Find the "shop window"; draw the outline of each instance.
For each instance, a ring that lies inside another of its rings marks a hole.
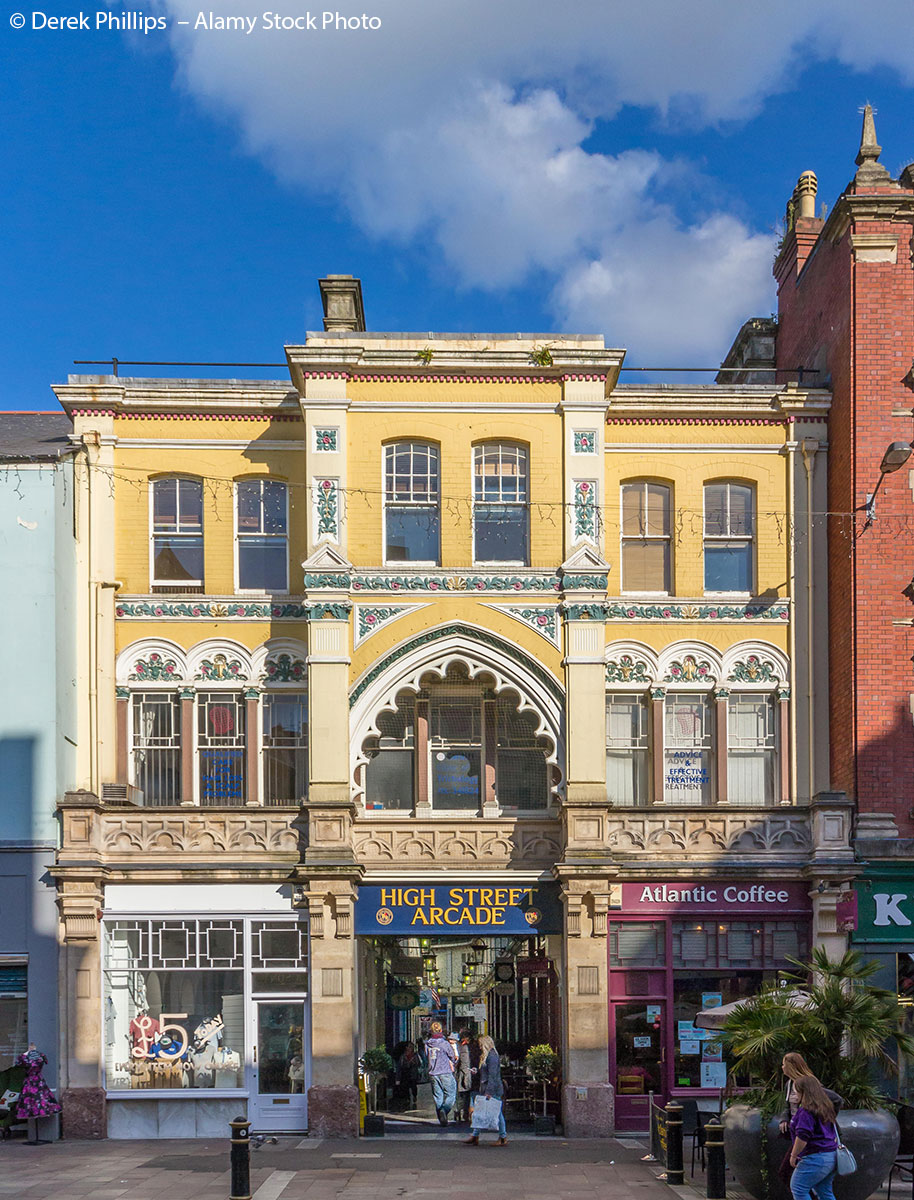
[[[366,809],[371,810],[412,810],[414,806],[415,736],[415,702],[412,696],[400,695],[396,711],[380,713],[377,719],[379,734],[367,745],[366,784]]]
[[[240,591],[274,592],[281,593],[288,591],[288,489],[285,483],[260,479],[239,481],[235,484],[236,498],[237,585]]]
[[[752,487],[736,483],[720,482],[706,485],[704,491],[704,587],[706,593],[750,593],[752,588],[752,568],[754,525],[754,496]]]
[[[665,962],[665,926],[663,922],[623,922],[611,921],[608,929],[609,965],[616,968],[629,967],[639,968],[662,967]]]
[[[717,1089],[725,1087],[729,1065],[724,1047],[709,1032],[695,1027],[694,1019],[701,1010],[747,999],[757,993],[771,976],[759,969],[726,973],[698,972],[691,973],[675,972],[673,984],[674,1008],[675,1014],[673,1080],[674,1087],[709,1088]]]
[[[204,576],[203,523],[203,497],[202,480],[183,478],[168,478],[152,481],[152,538],[151,591],[202,591]]]
[[[527,451],[522,447],[502,442],[474,447],[474,562],[506,562],[527,565],[529,558],[528,481]]]
[[[713,766],[713,717],[710,698],[707,694],[668,693],[664,709],[664,799],[670,803],[688,805],[708,804],[713,798],[712,776]]]
[[[901,953],[896,956],[897,970],[897,990],[900,1018],[899,1024],[901,1031],[907,1033],[909,1037],[914,1037],[914,953]],[[904,1102],[910,1104],[914,1103],[914,1059],[904,1054],[899,1054],[898,1097]]]
[[[228,919],[199,920],[174,918],[163,920],[110,921],[105,927],[105,979],[104,1026],[107,1087],[113,1091],[137,1088],[242,1088],[245,1041],[244,998],[243,921]]]
[[[440,695],[433,695],[430,705],[431,795],[433,808],[453,810],[479,810],[481,803],[482,741],[482,707],[480,695]]]
[[[546,807],[548,802],[547,762],[536,738],[537,719],[531,712],[520,712],[510,701],[500,700],[496,706],[497,735],[496,786],[497,799],[501,808],[526,810]]]
[[[287,804],[300,802],[307,795],[308,759],[308,704],[306,692],[286,692],[266,693],[263,698],[262,727],[264,802],[268,804]]]
[[[735,804],[758,804],[771,803],[775,800],[776,758],[776,736],[775,697],[770,694],[731,693],[728,703],[728,800]]]
[[[439,497],[439,453],[437,447],[421,442],[399,442],[385,447],[385,562],[390,563],[402,562],[436,564],[439,560],[440,528]]]
[[[197,722],[200,803],[205,806],[230,806],[243,804],[245,796],[245,703],[241,695],[229,691],[197,694]]]
[[[180,703],[175,693],[161,692],[144,692],[131,695],[132,721],[132,776],[134,785],[143,792],[143,804],[157,806],[179,805],[181,801],[181,730]]]
[[[665,485],[643,481],[622,484],[622,591],[628,593],[669,593],[671,589],[671,490]]]
[[[749,968],[775,970],[790,967],[790,958],[804,957],[808,951],[807,923],[789,920],[776,922],[769,921],[725,922],[708,919],[673,923],[673,967],[734,969]]]
[[[641,805],[649,802],[649,719],[647,698],[640,694],[609,694],[606,700],[606,780],[608,801],[617,805]]]
[[[0,964],[0,1070],[12,1065],[16,1058],[28,1049],[28,1032],[27,961]]]

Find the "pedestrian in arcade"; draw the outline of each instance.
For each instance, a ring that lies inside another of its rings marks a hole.
[[[471,1056],[471,1035],[466,1029],[459,1031],[457,1048],[458,1054],[458,1062],[456,1074],[457,1102],[455,1110],[457,1123],[469,1123],[469,1112],[471,1096],[473,1089],[473,1077],[475,1073],[472,1067]]]
[[[448,1122],[448,1115],[454,1104],[456,1097],[456,1077],[455,1073],[458,1056],[454,1048],[445,1037],[442,1024],[436,1021],[431,1024],[429,1038],[426,1043],[425,1048],[428,1064],[428,1073],[437,1115],[440,1124],[445,1127]]]
[[[481,1057],[476,1095],[499,1101],[498,1129],[498,1138],[495,1144],[499,1146],[507,1145],[506,1128],[503,1106],[504,1088],[501,1073],[500,1058],[492,1038],[484,1034],[478,1040]],[[470,1137],[465,1140],[467,1145],[479,1145],[479,1132],[475,1127]],[[822,1200],[834,1200],[825,1196]]]
[[[800,1076],[795,1082],[799,1104],[795,1115],[790,1122],[790,1131],[794,1139],[790,1156],[793,1173],[790,1180],[790,1187],[794,1200],[809,1200],[813,1187],[820,1200],[834,1200],[833,1183],[836,1172],[838,1138],[835,1125],[836,1117],[835,1107],[819,1081],[812,1075]]]

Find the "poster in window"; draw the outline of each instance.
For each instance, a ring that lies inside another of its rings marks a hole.
[[[701,1062],[700,1086],[704,1088],[722,1088],[726,1086],[727,1067],[723,1062]]]

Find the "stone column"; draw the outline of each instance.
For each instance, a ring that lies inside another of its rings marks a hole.
[[[487,698],[484,703],[484,744],[485,748],[484,779],[482,806],[483,815],[497,816],[496,776],[497,738],[496,701],[492,698]]]
[[[357,943],[354,934],[354,905],[356,889],[351,881],[342,877],[330,878],[322,874],[310,878],[305,893],[310,916],[312,993],[311,1008],[311,1083],[308,1093],[309,1129],[318,1136],[357,1137],[359,1132],[359,1095],[355,1080],[357,1048],[356,953]]]
[[[716,727],[715,748],[717,785],[716,798],[718,803],[723,804],[728,803],[728,705],[729,689],[719,687],[714,692],[715,704]]]
[[[861,873],[862,866],[854,861],[854,854],[850,841],[854,804],[844,792],[820,792],[814,798],[810,808],[813,848],[810,861],[804,873],[809,882],[813,912],[812,931],[812,945],[824,948],[830,959],[838,960],[847,948],[847,932],[839,927],[837,920],[837,902],[847,883]]]
[[[101,1036],[102,1022],[102,974],[100,956],[100,913],[103,903],[103,889],[100,879],[89,872],[71,870],[66,878],[59,878],[58,903],[61,917],[60,968],[61,1088],[60,1096],[62,1136],[69,1138],[101,1138],[106,1136],[106,1102],[102,1079],[104,1056]]]
[[[561,865],[557,871],[562,883],[562,893],[565,910],[565,966],[564,1043],[562,1052],[563,1088],[562,1104],[565,1135],[572,1138],[607,1136],[613,1127],[613,1096],[608,1074],[608,983],[606,935],[609,904],[609,878],[570,873]]]
[[[664,801],[664,759],[663,755],[664,737],[664,710],[665,692],[663,688],[655,687],[650,690],[651,704],[651,731],[650,742],[651,750],[652,800],[654,804]]]
[[[246,796],[246,806],[259,806],[261,802],[259,769],[260,725],[259,692],[257,688],[249,688],[244,691],[246,740],[245,751]]]
[[[194,751],[195,738],[194,721],[194,712],[195,694],[193,688],[183,688],[180,693],[181,745],[181,806],[194,806],[194,782],[196,758]]]
[[[778,747],[780,802],[786,803],[792,800],[790,785],[790,754],[791,756],[789,711],[790,701],[790,687],[782,686],[777,689],[778,711]]]
[[[429,734],[429,704],[427,699],[418,699],[415,706],[416,720],[414,739],[415,743],[416,770],[415,777],[416,794],[414,800],[415,816],[426,816],[431,814],[431,784],[429,768],[428,740]]]
[[[116,782],[120,784],[127,784],[129,774],[128,752],[129,734],[129,689],[119,686],[116,690],[116,739],[117,743],[116,760]]]

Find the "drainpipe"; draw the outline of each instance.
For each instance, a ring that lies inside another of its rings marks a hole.
[[[794,430],[792,422],[789,431],[790,440],[786,444],[788,465],[789,575],[788,587],[791,605],[789,629],[790,717],[790,734],[791,746],[783,750],[790,753],[790,770],[791,792],[790,801],[795,805],[798,799],[796,673],[796,535],[795,527],[796,501],[795,475],[797,442],[793,438]]]
[[[816,439],[804,438],[800,444],[806,473],[806,537],[807,541],[806,584],[807,619],[807,693],[809,744],[809,793],[811,799],[815,793],[815,766],[816,762],[814,686],[814,628],[813,511],[814,477],[815,464],[819,443]]]
[[[97,664],[98,646],[98,593],[95,578],[94,545],[93,476],[100,445],[99,431],[91,430],[83,433],[81,440],[86,452],[87,476],[87,579],[89,587],[88,620],[88,667],[89,781],[89,790],[96,795],[100,795],[98,734],[99,730]]]

